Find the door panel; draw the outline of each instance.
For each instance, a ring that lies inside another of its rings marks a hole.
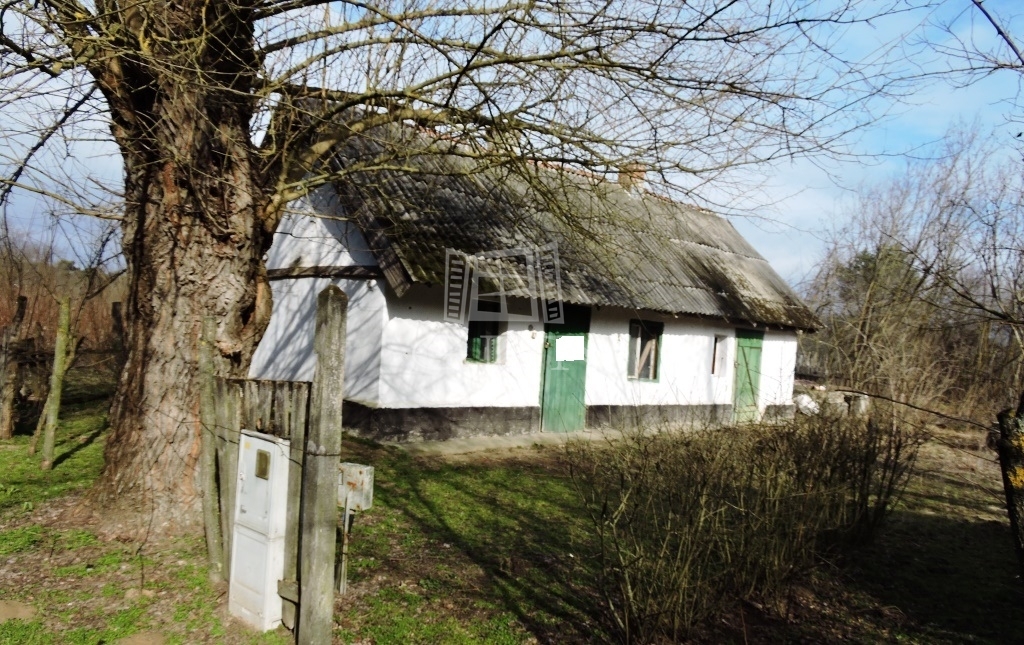
[[[764,334],[760,332],[745,330],[736,330],[736,350],[733,416],[734,423],[747,423],[759,421],[758,398],[762,347]]]
[[[549,324],[545,326],[545,342],[541,399],[542,417],[542,429],[547,432],[570,432],[584,429],[586,422],[585,390],[587,339],[590,319],[590,308],[565,305],[565,324]]]

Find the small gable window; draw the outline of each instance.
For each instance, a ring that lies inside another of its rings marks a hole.
[[[660,369],[659,360],[660,343],[664,327],[663,323],[639,320],[631,320],[629,326],[630,336],[629,340],[628,377],[643,380],[656,380]]]
[[[468,324],[467,360],[474,362],[489,363],[496,363],[499,359],[499,339],[503,329],[502,323],[497,320],[473,320],[473,310],[470,314],[470,320]],[[482,299],[476,302],[476,310],[482,312],[496,313],[500,311],[500,304]]]

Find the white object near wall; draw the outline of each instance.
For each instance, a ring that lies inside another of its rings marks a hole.
[[[559,362],[572,361],[581,361],[585,360],[585,346],[583,336],[561,336],[556,341],[555,360]]]
[[[260,631],[275,629],[281,622],[282,603],[277,591],[277,582],[283,578],[288,478],[289,441],[248,430],[242,430],[240,441],[234,531],[231,559],[231,578],[229,584],[229,612]]]
[[[349,510],[362,512],[368,510],[372,507],[374,479],[374,467],[346,462],[339,465],[338,504],[343,507],[347,506]]]

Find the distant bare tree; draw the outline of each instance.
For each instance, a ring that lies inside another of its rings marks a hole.
[[[7,339],[3,385],[0,389],[0,438],[10,437],[14,423],[15,399],[29,395],[37,401],[46,399],[55,424],[59,411],[59,399],[46,384],[54,376],[45,372],[53,364],[54,348],[60,334],[58,310],[61,302],[67,301],[67,337],[68,351],[64,353],[64,364],[68,369],[75,364],[76,351],[80,346],[92,350],[112,350],[116,342],[111,304],[120,298],[115,283],[124,270],[119,267],[115,228],[109,221],[103,225],[78,228],[79,221],[50,217],[47,228],[33,232],[4,230],[0,235],[0,313],[0,320],[17,318],[14,307],[23,308],[22,321],[15,336]],[[29,451],[34,453],[38,431]],[[106,360],[115,362],[112,353]]]
[[[974,414],[980,423],[992,418],[997,410],[1011,404],[1024,386],[1024,183],[1017,161],[1001,155],[991,141],[962,130],[950,134],[936,159],[911,163],[906,173],[888,183],[865,191],[847,212],[848,224],[833,239],[832,250],[812,283],[809,294],[826,323],[826,332],[811,344],[825,345],[833,372],[857,386],[920,405],[955,404],[960,415]]]

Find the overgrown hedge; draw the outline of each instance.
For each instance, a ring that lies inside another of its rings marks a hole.
[[[783,425],[676,432],[632,431],[620,440],[604,443],[570,441],[565,455],[574,484],[589,515],[594,584],[602,599],[602,614],[610,632],[626,644],[683,638],[692,628],[739,599],[779,600],[797,574],[807,571],[827,549],[869,539],[905,482],[916,451],[917,439],[892,420],[817,418],[801,418]]]

